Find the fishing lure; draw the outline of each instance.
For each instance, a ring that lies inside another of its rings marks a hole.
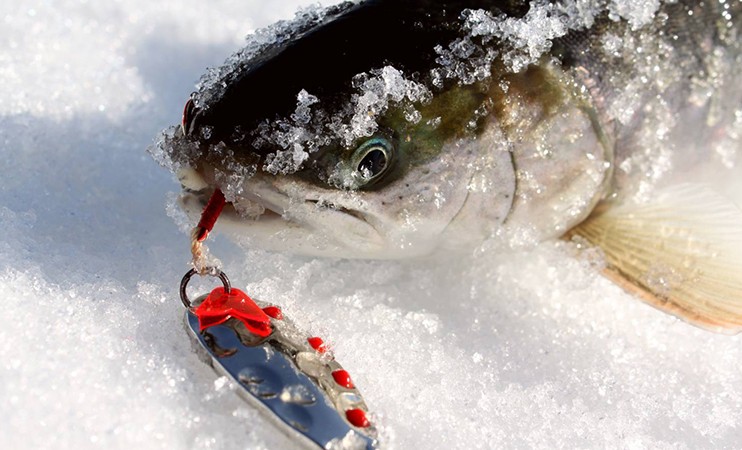
[[[246,293],[232,286],[226,274],[220,270],[206,266],[202,243],[207,237],[224,205],[224,195],[218,189],[211,197],[193,234],[192,247],[195,267],[186,273],[180,283],[180,298],[186,309],[185,325],[199,353],[217,372],[230,378],[238,388],[239,395],[260,411],[266,414],[298,444],[316,448],[377,448],[377,432],[367,415],[367,406],[347,371],[337,362],[320,337],[312,336],[299,329],[283,312],[279,306],[250,298]],[[187,296],[187,285],[195,274],[217,276],[223,285],[193,300]]]

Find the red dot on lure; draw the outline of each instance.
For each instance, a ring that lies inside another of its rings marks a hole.
[[[325,353],[327,349],[322,339],[318,337],[311,337],[307,339],[307,341],[313,349],[314,348],[317,352],[321,353]]]
[[[368,420],[364,411],[360,409],[350,409],[346,411],[346,417],[349,422],[356,427],[363,428],[370,426],[370,422]]]
[[[262,309],[265,313],[266,314],[272,318],[279,320],[283,320],[283,315],[281,310],[279,307],[275,306],[268,306]]]
[[[336,383],[339,385],[349,389],[353,389],[355,387],[348,372],[342,369],[332,371],[332,375]]]

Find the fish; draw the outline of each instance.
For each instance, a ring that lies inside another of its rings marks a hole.
[[[690,167],[711,155],[731,167],[742,145],[742,95],[738,74],[742,66],[742,1],[664,2],[627,10],[612,2],[443,0],[367,0],[299,11],[295,20],[282,22],[260,32],[222,66],[208,71],[184,108],[181,126],[172,128],[156,147],[183,186],[181,205],[191,216],[197,216],[212,193],[222,190],[228,202],[218,227],[249,246],[321,257],[396,259],[474,248],[491,239],[509,246],[564,238],[578,247],[597,248],[605,260],[605,275],[653,306],[709,330],[732,334],[742,330],[742,213],[736,205],[703,184],[668,183],[670,168]]]

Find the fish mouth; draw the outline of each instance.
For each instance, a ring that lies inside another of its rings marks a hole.
[[[384,239],[378,229],[380,224],[372,216],[358,208],[361,203],[350,192],[322,190],[295,180],[284,180],[280,177],[266,176],[259,173],[243,182],[238,195],[232,195],[226,190],[227,203],[216,226],[245,244],[275,251],[288,251],[304,255],[359,258],[378,257],[384,248]],[[184,190],[180,200],[181,206],[192,219],[197,219],[218,183],[211,182],[212,177],[187,168],[191,173],[178,175]]]

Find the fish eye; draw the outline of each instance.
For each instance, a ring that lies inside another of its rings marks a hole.
[[[372,178],[380,174],[385,168],[387,163],[386,154],[384,150],[380,148],[374,148],[368,151],[359,164],[357,170],[361,173],[364,178]]]
[[[392,154],[392,146],[390,142],[382,138],[374,138],[367,141],[358,148],[355,153],[354,158],[356,162],[355,173],[357,181],[361,184],[365,185],[377,180],[385,173],[390,166]]]

